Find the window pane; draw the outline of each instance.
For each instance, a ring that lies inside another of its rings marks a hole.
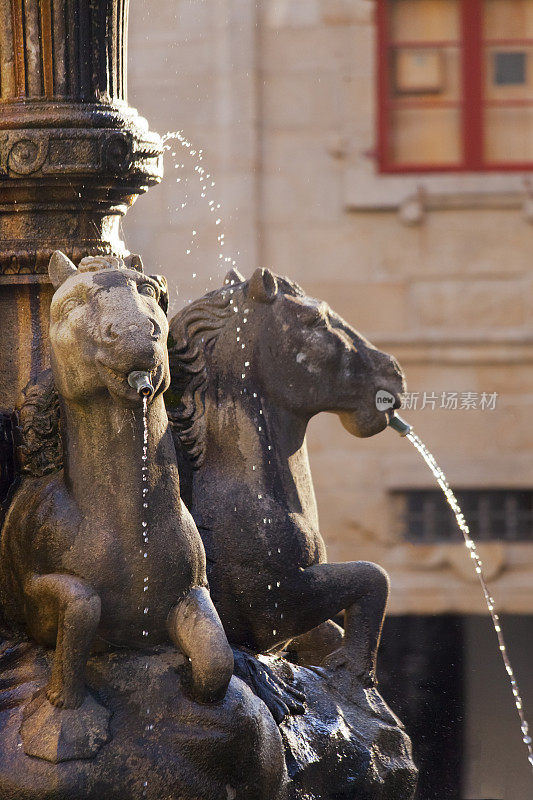
[[[485,102],[503,100],[510,101],[514,100],[521,101],[533,98],[533,48],[525,46],[511,47],[513,46],[500,47],[488,46],[485,52]]]
[[[390,92],[388,113],[389,133],[388,160],[397,166],[450,166],[459,164],[462,160],[461,113],[462,94],[461,75],[461,0],[388,0],[390,49],[388,55]]]
[[[484,114],[485,130],[485,156],[488,163],[503,163],[507,164],[529,162],[533,162],[533,107],[496,107],[487,107]]]
[[[516,39],[533,38],[533,0],[485,0],[484,7],[484,39]]]
[[[391,0],[390,4],[391,18],[390,34],[392,41],[425,41],[429,42],[448,41],[457,41],[460,37],[460,23],[459,0]]]
[[[392,89],[396,97],[400,99],[410,96],[418,96],[419,102],[424,102],[424,95],[432,95],[429,99],[433,102],[438,101],[459,101],[461,96],[460,52],[458,47],[426,47],[422,48],[410,47],[399,47],[394,50]]]
[[[419,106],[415,108],[395,108],[391,114],[391,145],[393,162],[400,165],[424,165],[429,164],[444,165],[460,163],[461,157],[460,146],[461,134],[461,116],[459,108],[440,108]]]
[[[521,85],[526,83],[527,55],[525,52],[508,52],[504,51],[494,53],[493,58],[493,81],[495,85]]]

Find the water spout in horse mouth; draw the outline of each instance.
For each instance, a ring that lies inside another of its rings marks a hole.
[[[140,396],[148,398],[152,396],[154,392],[154,388],[151,381],[151,376],[149,372],[137,370],[129,373],[128,378],[128,382],[131,387],[135,389]]]
[[[388,425],[400,435],[400,436],[404,437],[408,435],[412,430],[412,426],[407,423],[403,418],[394,412],[389,414],[389,420]]]

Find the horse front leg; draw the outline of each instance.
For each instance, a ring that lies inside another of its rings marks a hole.
[[[344,612],[344,640],[340,648],[324,660],[324,665],[333,665],[336,660],[347,660],[351,665],[351,670],[366,688],[375,686],[377,657],[381,635],[390,588],[390,581],[388,575],[384,569],[371,562],[352,562],[357,592],[351,603],[346,604]]]
[[[27,622],[38,640],[46,640],[55,630],[55,653],[50,680],[43,694],[37,695],[25,710],[21,733],[26,754],[54,762],[92,757],[107,740],[109,713],[87,694],[85,684],[86,664],[100,620],[101,605],[99,595],[84,581],[69,574],[50,574],[31,577],[24,586],[28,608],[35,610],[35,618]]]
[[[340,564],[330,563],[317,564],[305,569],[289,580],[286,588],[287,626],[286,631],[296,637],[322,625],[344,609],[345,631],[341,645],[332,656],[326,658],[330,665],[342,658],[351,671],[364,685],[369,686],[375,682],[376,660],[389,591],[389,579],[387,573],[379,566],[370,562],[349,562]]]
[[[170,638],[182,653],[190,659],[192,675],[192,693],[200,702],[209,702],[220,699],[224,696],[233,672],[234,663],[233,654],[228,642],[220,619],[206,588],[194,586],[170,612],[167,621],[167,626]]]
[[[368,562],[351,562],[342,564],[318,564],[302,571],[296,585],[298,593],[293,595],[293,601],[298,601],[295,614],[291,614],[294,626],[307,631],[320,624],[321,620],[334,616],[344,608],[345,630],[342,644],[322,661],[325,675],[332,686],[370,714],[378,717],[390,725],[402,725],[376,690],[376,661],[389,591],[389,579],[387,573],[378,565]]]

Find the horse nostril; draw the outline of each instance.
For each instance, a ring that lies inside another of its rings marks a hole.
[[[157,321],[152,318],[149,318],[149,323],[151,327],[151,336],[155,339],[159,339],[161,335],[161,329]]]
[[[117,339],[118,335],[114,329],[113,322],[109,322],[105,327],[103,331],[103,337],[105,341],[113,341]]]

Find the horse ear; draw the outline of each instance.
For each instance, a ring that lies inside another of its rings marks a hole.
[[[269,269],[257,268],[253,274],[249,282],[248,291],[250,298],[257,302],[266,303],[272,303],[277,295],[278,287],[276,278]]]
[[[160,290],[159,302],[158,303],[166,315],[168,313],[169,301],[169,296],[168,283],[166,279],[163,275],[152,275],[148,277],[150,277],[158,283]]]
[[[224,285],[229,285],[237,283],[242,283],[244,280],[244,276],[236,269],[232,267],[226,275],[224,281]]]
[[[54,289],[58,289],[69,277],[78,273],[77,269],[73,262],[63,253],[59,250],[56,250],[52,255],[49,264],[48,271],[50,279]]]
[[[131,254],[123,258],[126,268],[138,271],[143,273],[143,265],[142,260],[140,255],[135,254]]]

